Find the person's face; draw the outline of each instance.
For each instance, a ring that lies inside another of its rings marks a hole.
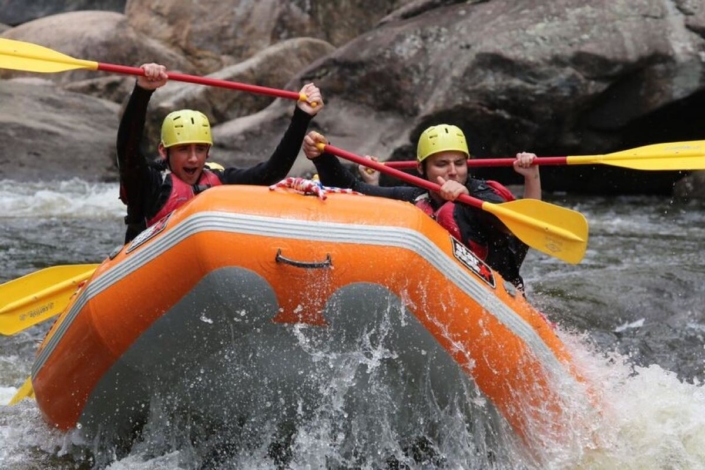
[[[172,146],[168,149],[159,149],[164,151],[163,156],[169,159],[169,166],[174,175],[189,185],[193,185],[197,183],[200,177],[207,158],[210,146],[206,144],[184,144]]]
[[[453,180],[465,185],[468,176],[467,157],[464,153],[456,151],[445,151],[431,155],[418,164],[418,171],[426,177],[430,182],[438,183],[439,176],[446,180]]]

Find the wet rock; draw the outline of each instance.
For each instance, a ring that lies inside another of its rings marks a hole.
[[[169,64],[171,69],[191,73],[196,70],[183,57],[151,38],[135,31],[131,28],[123,14],[111,12],[81,11],[50,16],[29,22],[9,30],[2,34],[3,38],[26,42],[43,46],[55,52],[67,55],[74,59],[135,67],[143,63],[154,61]],[[84,80],[99,79],[105,76],[105,72],[98,72],[78,66],[75,70],[46,74],[46,78],[62,85]],[[5,78],[21,76],[34,76],[38,74],[0,70],[0,77]]]
[[[368,129],[377,127],[377,116],[390,113],[408,118],[397,131],[405,140],[391,152],[381,144],[374,152],[384,160],[403,148],[412,148],[420,133],[430,125],[449,121],[464,129],[472,152],[479,157],[511,156],[522,149],[544,155],[589,155],[606,153],[652,143],[696,139],[705,125],[697,100],[704,87],[703,38],[692,30],[696,16],[655,0],[585,2],[573,0],[559,2],[496,0],[484,2],[452,4],[430,9],[419,8],[417,16],[405,15],[403,20],[391,20],[348,43],[302,75],[317,81],[328,95],[369,108]],[[613,177],[605,179],[587,169],[572,173],[556,168],[543,181],[547,189],[583,191],[635,191],[658,192],[670,189],[676,174],[651,175],[612,169]],[[330,133],[341,133],[345,119],[325,130]]]
[[[265,108],[274,101],[274,97],[213,86],[201,86],[180,82],[172,82],[156,92],[151,99],[146,132],[151,148],[155,149],[158,142],[160,125],[163,119],[168,113],[177,109],[197,109],[208,116],[212,126],[255,113]],[[274,45],[262,51],[251,58],[240,63],[227,67],[207,76],[214,79],[248,84],[277,89],[287,88],[291,91],[299,91],[300,86],[286,87],[289,78],[317,59],[325,56],[335,50],[334,46],[322,40],[311,38],[295,38]]]
[[[374,27],[378,21],[396,8],[410,2],[407,0],[365,0],[352,2],[348,0],[322,1],[302,1],[274,0],[257,2],[242,0],[224,2],[217,0],[202,0],[198,2],[165,2],[158,0],[136,0],[127,2],[126,13],[131,25],[137,30],[164,43],[197,64],[202,72],[209,73],[248,58],[278,42],[297,37],[314,37],[339,46]]]
[[[699,172],[694,172],[690,175],[677,182],[674,187],[673,192],[674,196],[683,199],[705,199],[705,171],[697,171]]]
[[[46,180],[65,180],[78,177],[91,181],[114,179],[116,175],[114,167],[118,104],[81,94],[64,91],[50,81],[35,79],[4,80],[0,82],[0,100],[3,104],[0,108],[0,141],[11,144],[0,146],[0,179],[9,179],[19,181]]]
[[[509,157],[524,149],[545,156],[571,156],[604,154],[660,142],[699,140],[705,127],[705,7],[697,0],[602,0],[592,1],[495,0],[473,1],[427,0],[371,2],[228,2],[202,1],[187,6],[149,0],[127,2],[125,15],[107,12],[80,12],[48,17],[5,31],[2,36],[39,43],[76,57],[135,66],[154,59],[173,70],[295,90],[309,80],[322,87],[327,105],[313,125],[338,145],[356,153],[396,159],[413,158],[416,139],[427,126],[444,122],[459,125],[466,133],[474,157]],[[155,95],[150,114],[150,137],[165,111],[174,107],[193,107],[205,110],[213,119],[223,158],[242,164],[266,158],[286,127],[293,103],[271,103],[271,99],[173,82]],[[608,194],[629,193],[671,193],[674,182],[684,176],[678,172],[641,172],[599,165],[542,169],[542,183],[546,190]],[[73,71],[46,76],[70,90],[118,101],[125,98],[135,80],[131,77],[98,76],[97,72]],[[487,169],[478,175],[512,184],[520,181],[510,169]]]

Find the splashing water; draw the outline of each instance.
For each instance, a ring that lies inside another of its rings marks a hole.
[[[66,181],[26,183],[19,183],[7,180],[0,180],[0,218],[49,217],[55,217],[116,218],[124,215],[125,209],[118,197],[118,185],[113,183],[91,183],[77,179]]]
[[[558,333],[602,404],[598,414],[576,407],[570,410],[577,427],[587,424],[591,440],[580,433],[570,445],[548,448],[539,465],[523,451],[520,441],[471,381],[461,382],[454,399],[443,403],[433,392],[431,358],[418,354],[425,365],[419,386],[407,388],[408,372],[395,367],[402,352],[390,345],[395,329],[408,327],[408,316],[389,305],[379,311],[378,328],[358,329],[346,348],[314,328],[299,326],[288,331],[298,354],[309,357],[322,371],[307,378],[310,389],[320,397],[317,406],[307,408],[302,398],[293,411],[296,428],[280,429],[262,412],[259,430],[246,429],[234,422],[234,438],[208,433],[209,427],[195,417],[176,413],[167,397],[155,397],[142,434],[131,449],[100,456],[94,443],[83,441],[77,433],[62,433],[48,428],[32,400],[13,407],[0,405],[0,469],[85,469],[96,463],[112,470],[142,470],[184,468],[271,468],[284,461],[291,468],[485,468],[492,469],[577,468],[700,469],[705,467],[704,327],[703,267],[705,208],[697,204],[675,205],[649,197],[617,200],[577,200],[575,204],[591,221],[590,251],[580,267],[565,266],[532,253],[526,261],[524,275],[536,303],[559,325]],[[20,184],[0,181],[0,260],[5,268],[5,281],[46,265],[99,261],[122,240],[124,208],[117,199],[117,185],[79,182]],[[0,338],[0,403],[6,403],[26,376],[33,360],[34,350],[48,328],[44,324],[14,337]],[[411,439],[394,422],[399,413],[408,413],[408,421],[430,439]],[[276,395],[262,398],[263,410],[276,409],[278,401]],[[337,322],[359,313],[338,311]]]

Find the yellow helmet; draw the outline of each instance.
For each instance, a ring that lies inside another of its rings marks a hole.
[[[177,145],[184,144],[213,144],[210,126],[208,118],[202,112],[186,109],[171,112],[167,115],[162,124],[161,133],[161,141],[164,147],[167,148]]]
[[[448,151],[458,151],[463,152],[469,159],[469,151],[464,134],[461,129],[454,125],[440,124],[441,125],[432,126],[426,129],[419,138],[417,149],[417,160],[421,162],[431,155],[439,152]]]

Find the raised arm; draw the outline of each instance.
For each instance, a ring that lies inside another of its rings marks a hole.
[[[542,199],[542,193],[539,169],[539,165],[532,165],[533,160],[537,157],[534,153],[521,152],[516,155],[516,159],[513,163],[514,170],[518,173],[524,176],[524,193],[523,197],[526,199]]]
[[[148,168],[146,160],[140,151],[140,146],[143,136],[148,104],[154,90],[164,85],[167,80],[166,70],[164,66],[152,63],[140,66],[145,72],[145,76],[138,77],[136,84],[120,121],[117,137],[117,160],[122,188],[126,194],[122,195],[124,203],[128,199],[141,198],[140,187],[148,177]]]
[[[302,88],[301,92],[306,94],[307,102],[298,102],[289,125],[280,142],[268,160],[246,169],[236,168],[227,168],[223,173],[223,182],[229,184],[241,184],[268,185],[276,183],[285,178],[290,171],[298,155],[309,124],[313,118],[324,106],[323,100],[320,90],[310,82]]]

